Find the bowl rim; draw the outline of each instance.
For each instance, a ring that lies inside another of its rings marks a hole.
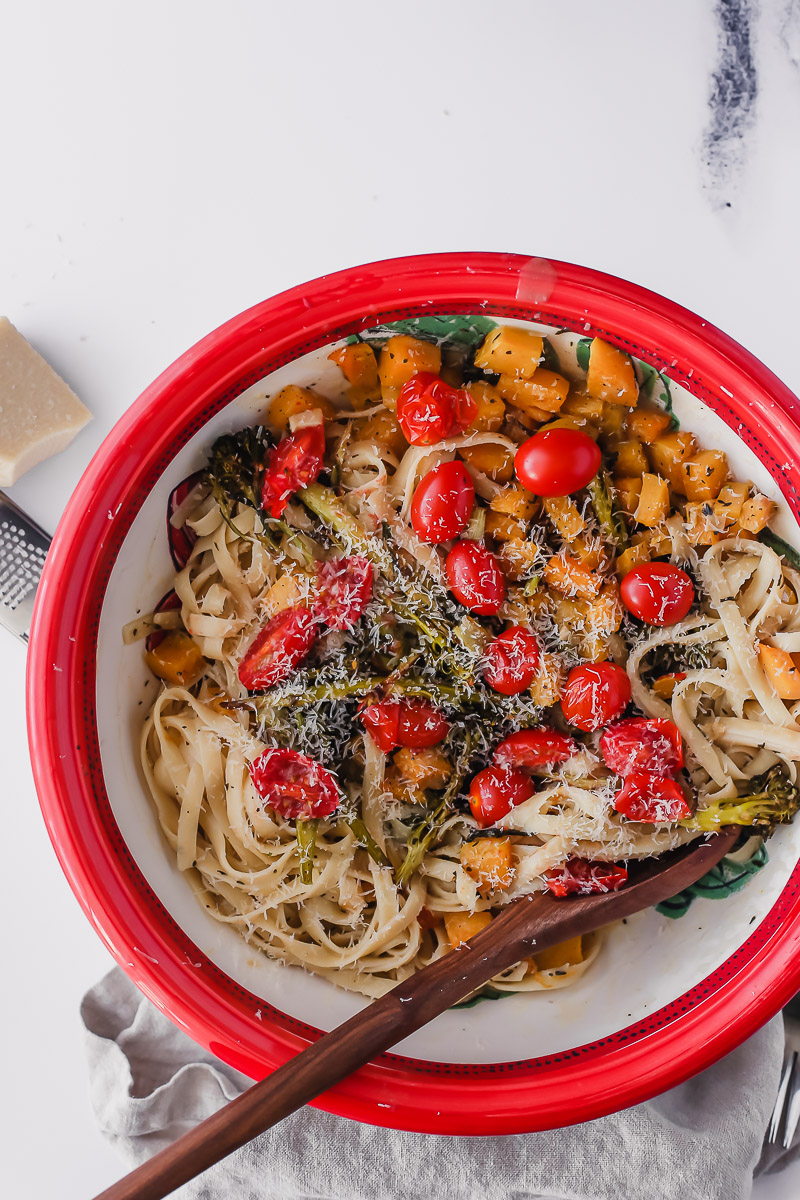
[[[51,841],[75,896],[114,957],[145,995],[193,1038],[243,1073],[259,1079],[320,1035],[319,1031],[278,1011],[232,982],[189,941],[150,890],[119,835],[105,791],[94,716],[96,639],[103,597],[116,556],[143,497],[181,446],[213,415],[254,381],[307,351],[376,323],[439,312],[522,318],[603,338],[648,362],[714,409],[755,452],[777,482],[795,516],[800,517],[800,401],[770,370],[732,339],[688,310],[639,286],[573,263],[501,253],[459,252],[400,258],[358,266],[299,285],[248,309],[201,340],[161,374],[118,421],[91,461],[72,496],[54,538],[37,596],[30,642],[27,683],[29,741],[35,784]],[[649,1017],[594,1043],[539,1059],[497,1064],[436,1064],[387,1053],[318,1099],[319,1108],[378,1125],[447,1134],[504,1134],[552,1128],[605,1115],[670,1088],[731,1050],[776,1012],[800,986],[800,869],[797,865],[774,906],[735,953],[696,987]]]

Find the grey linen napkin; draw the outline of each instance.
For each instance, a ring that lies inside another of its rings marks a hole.
[[[480,1138],[449,1138],[379,1129],[305,1107],[176,1193],[183,1200],[489,1200],[636,1200],[655,1195],[661,1200],[747,1200],[778,1084],[783,1050],[782,1022],[780,1016],[710,1069],[656,1099],[602,1119],[546,1133]],[[237,1095],[252,1082],[199,1047],[164,1017],[116,968],[85,995],[80,1011],[85,1026],[92,1103],[102,1132],[119,1149],[131,1167],[142,1162]]]

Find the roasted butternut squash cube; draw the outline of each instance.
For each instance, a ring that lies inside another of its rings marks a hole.
[[[455,949],[467,942],[488,926],[492,920],[492,914],[486,911],[471,913],[464,911],[460,912],[445,913],[444,917],[445,927],[450,944]]]
[[[743,504],[738,520],[738,525],[744,530],[754,534],[765,528],[775,511],[776,507],[775,503],[763,495],[758,493]]]
[[[403,747],[395,753],[393,762],[403,778],[423,788],[439,790],[446,786],[452,776],[452,764],[445,754],[435,746],[421,749]]]
[[[383,787],[384,792],[387,792],[400,802],[407,804],[426,804],[427,798],[421,785],[410,781],[403,776],[396,766],[392,764],[386,770],[384,774]]]
[[[625,431],[626,419],[628,410],[619,404],[606,403],[596,423],[602,436],[613,440],[621,439]]]
[[[668,481],[671,489],[680,495],[684,495],[684,476],[682,470],[682,463],[696,452],[696,443],[692,434],[682,431],[675,431],[663,435],[649,444],[647,452],[652,471]]]
[[[570,542],[585,530],[586,524],[575,504],[567,495],[563,497],[551,497],[543,499],[543,506],[559,534],[563,540]]]
[[[603,585],[599,594],[592,600],[587,602],[587,629],[590,634],[608,635],[619,630],[623,616],[623,607],[621,602],[619,586],[614,579]]]
[[[566,399],[561,410],[562,415],[568,415],[588,421],[599,421],[606,407],[604,401],[597,397],[589,394],[582,389],[573,387]]]
[[[561,660],[556,654],[546,653],[541,656],[538,672],[529,691],[534,704],[544,708],[552,707],[559,699],[565,676],[565,672]]]
[[[380,351],[378,367],[381,388],[385,401],[388,395],[392,398],[392,389],[399,389],[417,372],[430,372],[438,375],[441,368],[441,352],[439,347],[433,343],[406,335],[395,335],[388,340]],[[396,408],[396,393],[394,399]]]
[[[546,949],[537,952],[530,961],[540,971],[557,969],[569,965],[577,965],[584,961],[581,934],[573,937]]]
[[[626,425],[631,434],[646,444],[650,444],[665,434],[669,429],[672,422],[669,414],[660,410],[639,409],[628,413],[626,419]]]
[[[723,485],[716,499],[716,508],[724,517],[727,525],[738,521],[743,506],[749,497],[750,491],[750,486],[748,482],[729,481]]]
[[[501,483],[507,483],[512,479],[514,466],[514,454],[504,446],[497,444],[486,444],[464,447],[458,451],[462,459],[476,470],[487,476],[492,480]]]
[[[495,890],[503,890],[509,887],[514,877],[512,862],[511,842],[509,838],[482,838],[463,844],[460,853],[460,859],[462,867],[478,886],[478,890],[482,895]]]
[[[653,682],[652,687],[653,692],[662,699],[671,699],[677,684],[681,678],[685,677],[685,673],[669,673],[659,677]]]
[[[266,417],[266,423],[272,432],[281,435],[288,433],[290,418],[304,412],[319,409],[326,420],[336,418],[336,409],[328,399],[319,395],[310,389],[291,384],[280,390],[270,401]]]
[[[656,526],[668,516],[670,511],[669,490],[666,480],[657,475],[646,473],[642,479],[642,486],[638,504],[634,516],[635,521],[639,524],[649,527]]]
[[[489,502],[489,508],[495,512],[512,516],[521,521],[527,521],[533,518],[537,510],[537,499],[532,493],[518,485],[514,485],[503,489]]]
[[[501,375],[497,385],[498,390],[505,401],[517,408],[535,415],[539,412],[554,413],[560,410],[566,399],[570,383],[563,377],[540,367],[532,378],[523,379],[505,375]]]
[[[537,572],[540,560],[540,555],[538,547],[535,543],[515,538],[502,542],[497,552],[497,559],[499,567],[506,578],[513,581],[521,580],[529,577]]]
[[[359,439],[367,441],[372,440],[388,449],[398,458],[402,457],[409,445],[403,433],[396,416],[390,411],[386,409],[374,413],[361,424]]]
[[[781,698],[789,700],[800,699],[800,672],[796,660],[798,656],[794,656],[783,650],[760,642],[758,648],[759,662],[770,683]]]
[[[479,380],[469,383],[465,389],[476,403],[478,411],[476,416],[468,428],[474,430],[493,432],[498,430],[503,422],[505,414],[505,403],[499,391],[488,382]]]
[[[586,383],[587,392],[610,403],[623,405],[632,408],[637,404],[639,391],[632,360],[625,352],[595,337],[591,343]]]
[[[294,575],[287,572],[281,576],[269,589],[263,602],[263,614],[271,617],[284,610],[302,603],[303,595],[300,585]]]
[[[189,634],[183,631],[170,631],[150,650],[146,651],[145,656],[146,663],[154,675],[173,686],[191,687],[204,673],[207,663],[199,648]]]
[[[570,416],[561,416],[553,420],[548,421],[539,427],[538,432],[545,432],[552,429],[561,428],[573,429],[585,432],[591,436],[596,438],[596,431],[593,426],[589,426],[583,419]]]
[[[380,381],[378,377],[378,360],[372,347],[365,342],[354,342],[347,346],[339,346],[326,357],[335,362],[347,382],[359,388],[363,388],[377,400],[380,400]]]
[[[684,509],[685,534],[691,545],[708,546],[728,535],[725,530],[725,517],[716,511],[716,505],[710,501],[687,502]]]
[[[633,544],[626,548],[616,559],[616,568],[619,576],[623,577],[636,567],[650,560],[651,554],[649,546],[645,540],[637,544]]]
[[[603,578],[592,571],[581,561],[566,554],[559,554],[550,558],[543,571],[543,576],[547,585],[567,597],[580,597],[584,599],[591,599],[597,596],[603,585]]]
[[[635,438],[621,441],[616,448],[616,458],[613,468],[614,477],[633,477],[640,476],[649,471],[649,464],[641,442]]]
[[[609,560],[601,537],[584,533],[575,538],[571,543],[571,553],[591,570],[595,570],[605,565]]]
[[[642,488],[642,476],[637,477],[625,477],[615,478],[613,484],[613,490],[617,506],[624,512],[631,516],[635,513],[638,506]]]
[[[507,326],[496,328],[487,335],[475,356],[475,365],[481,369],[504,375],[525,379],[534,375],[541,361],[544,342],[543,337],[526,329]]]
[[[689,501],[703,501],[715,499],[728,475],[728,466],[725,452],[718,450],[703,450],[681,464],[683,480],[683,493]]]
[[[526,527],[514,518],[506,514],[495,512],[490,508],[486,510],[485,525],[485,532],[499,541],[519,540],[524,542],[526,535]]]

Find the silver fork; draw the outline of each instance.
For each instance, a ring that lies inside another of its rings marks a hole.
[[[784,1008],[784,1019],[786,1048],[778,1093],[767,1133],[767,1144],[780,1145],[786,1150],[791,1146],[800,1118],[800,994]]]
[[[35,596],[51,538],[4,494],[0,491],[0,623],[27,644]]]

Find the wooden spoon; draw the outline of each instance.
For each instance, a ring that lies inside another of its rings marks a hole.
[[[458,950],[423,968],[267,1076],[161,1152],[97,1196],[94,1200],[159,1200],[310,1101],[474,991],[497,974],[535,953],[579,934],[583,934],[666,900],[703,876],[732,847],[740,830],[727,828],[705,841],[633,865],[627,886],[616,892],[558,899],[546,892],[522,897],[505,907],[489,926]]]

